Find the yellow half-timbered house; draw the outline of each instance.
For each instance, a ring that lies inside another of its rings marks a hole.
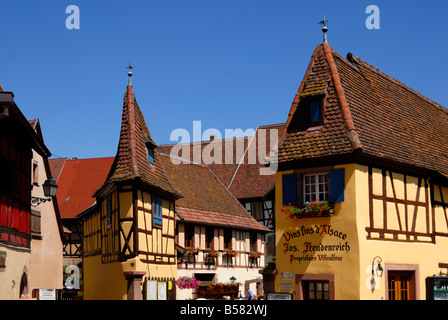
[[[430,298],[436,293],[444,297],[443,287],[431,285],[430,279],[435,275],[447,276],[448,252],[448,111],[443,107],[350,53],[344,58],[324,42],[316,47],[292,105],[278,151],[279,170],[276,175],[276,232],[277,272],[275,284],[276,291],[293,294],[294,299],[369,299],[405,300]]]
[[[177,258],[175,242],[175,200],[182,197],[169,182],[162,167],[157,151],[141,111],[136,101],[130,79],[124,97],[120,138],[116,156],[106,180],[94,195],[97,202],[79,216],[83,223],[83,243],[84,295],[85,300],[98,299],[175,299],[175,281],[177,277]]]

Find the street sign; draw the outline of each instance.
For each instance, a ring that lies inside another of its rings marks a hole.
[[[292,295],[291,293],[287,293],[271,292],[272,293],[268,293],[266,297],[267,300],[292,300]]]

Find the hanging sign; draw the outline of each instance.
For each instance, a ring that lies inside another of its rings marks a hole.
[[[315,262],[339,262],[343,261],[344,255],[350,252],[350,244],[346,233],[329,225],[323,224],[325,225],[311,225],[307,226],[303,225],[296,228],[296,229],[285,232],[282,236],[283,244],[283,248],[282,253],[289,256],[290,263]]]

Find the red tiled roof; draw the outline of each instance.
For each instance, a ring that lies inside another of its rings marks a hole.
[[[91,206],[95,201],[93,194],[106,178],[114,159],[113,157],[107,157],[105,158],[77,159],[69,160],[64,158],[65,164],[57,182],[58,185],[57,196],[61,218],[74,218],[80,213]],[[49,159],[51,170],[53,170],[55,162],[60,162],[60,159]]]
[[[122,120],[120,136],[117,152],[113,165],[103,185],[95,192],[95,196],[99,195],[107,186],[116,183],[131,182],[140,182],[160,193],[164,193],[173,198],[178,198],[182,196],[172,186],[169,182],[162,168],[157,151],[154,151],[154,165],[151,165],[148,160],[147,144],[156,147],[156,145],[152,139],[143,115],[138,105],[133,92],[132,85],[128,85],[124,98]]]
[[[283,135],[284,139],[279,149],[279,162],[284,163],[306,159],[315,159],[326,156],[355,154],[359,157],[363,155],[396,163],[400,163],[438,172],[448,178],[448,146],[446,142],[448,138],[448,113],[446,109],[377,69],[368,63],[350,54],[350,60],[343,57],[332,49],[328,44],[324,43],[317,46],[307,71],[294,100],[288,118],[287,127]],[[300,102],[305,95],[326,93],[324,111],[325,119],[321,129],[311,131],[302,126],[303,106]],[[323,89],[325,83],[327,88]]]
[[[51,173],[55,181],[58,182],[58,180],[65,164],[66,162],[69,158],[57,158],[53,159],[50,159],[49,161]]]
[[[171,183],[178,190],[185,196],[176,201],[176,209],[184,219],[185,222],[191,222],[235,227],[269,232],[270,230],[257,222],[244,208],[238,201],[225,187],[207,166],[194,164],[173,164],[169,155],[160,154],[160,158]]]
[[[269,156],[270,149],[276,149],[277,146],[270,146],[270,130],[277,130],[278,138],[283,131],[285,124],[272,124],[258,127],[254,135],[256,138],[261,129],[266,130],[266,139],[252,140],[252,137],[245,137],[229,139],[197,142],[186,144],[158,146],[159,152],[169,155],[175,146],[181,147],[189,150],[189,154],[173,152],[174,156],[192,163],[196,163],[194,157],[195,147],[203,154],[204,150],[207,155],[212,149],[216,154],[221,155],[221,158],[217,157],[216,160],[220,160],[220,163],[212,163],[206,164],[213,173],[218,177],[225,187],[239,200],[261,198],[271,191],[275,184],[275,180],[274,175],[260,175],[260,168],[264,168],[264,163],[259,161],[258,155]],[[226,159],[226,144],[232,144],[232,148],[233,152],[232,156]],[[250,151],[254,151],[255,159],[248,155]],[[204,160],[201,156],[201,164],[205,164]]]

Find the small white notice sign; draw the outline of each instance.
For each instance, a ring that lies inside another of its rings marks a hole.
[[[54,289],[39,289],[39,300],[56,300],[56,290]]]
[[[158,300],[167,300],[167,283],[165,282],[159,282],[158,285]]]
[[[157,281],[147,281],[147,300],[157,300]]]
[[[279,275],[279,279],[282,281],[293,281],[294,279],[294,273],[292,272],[280,272]]]

